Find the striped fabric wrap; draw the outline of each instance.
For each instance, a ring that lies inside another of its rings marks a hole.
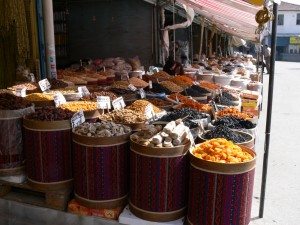
[[[71,131],[70,129],[66,130],[48,131],[31,130],[24,127],[24,144],[26,159],[26,170],[28,178],[35,182],[48,183],[66,181],[72,179],[72,152]]]
[[[192,165],[190,169],[190,182],[188,210],[188,223],[195,225],[248,225],[250,221],[253,189],[255,169],[249,171],[241,174],[227,175],[207,172],[196,168]]]
[[[0,170],[3,169],[10,169],[22,166],[24,162],[23,144],[22,131],[22,118],[16,118],[14,119],[1,119],[0,122],[1,133],[0,138]]]
[[[129,186],[128,188],[129,173],[129,142],[118,145],[98,147],[92,147],[86,146],[73,142],[74,158],[73,163],[75,194],[85,199],[97,201],[107,201],[121,198],[128,195]]]
[[[158,158],[146,156],[131,150],[130,157],[130,202],[136,207],[142,210],[153,212],[165,213],[183,209],[186,207],[187,201],[188,170],[188,158],[187,154],[182,156]]]

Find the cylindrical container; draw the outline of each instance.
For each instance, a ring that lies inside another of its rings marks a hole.
[[[23,143],[22,126],[23,116],[35,111],[34,110],[34,107],[25,108],[25,109],[15,110],[0,110],[0,127],[1,131],[0,140],[0,176],[16,175],[22,172],[24,168],[24,160]]]
[[[73,182],[72,171],[72,165],[71,161],[72,157],[72,145],[71,124],[69,120],[55,121],[46,121],[28,120],[25,116],[23,121],[24,133],[24,145],[26,157],[26,170],[29,183],[37,189],[44,190],[51,190],[66,189],[71,187]]]
[[[214,75],[212,74],[200,74],[202,75],[198,75],[197,78],[198,80],[202,80],[210,82],[213,82],[213,79]]]
[[[233,77],[232,75],[214,75],[214,82],[223,86],[230,85],[230,83]]]
[[[129,204],[131,212],[140,218],[145,220],[162,222],[175,220],[184,216],[186,212],[186,206],[188,187],[188,154],[189,145],[170,148],[153,148],[143,146],[135,142],[131,141],[130,166],[130,202]]]
[[[129,134],[113,137],[89,137],[80,135],[73,133],[73,147],[74,157],[73,164],[74,178],[75,198],[82,204],[88,207],[95,208],[113,208],[125,206],[129,189]]]
[[[222,163],[217,163],[203,160],[196,157],[190,152],[190,175],[188,213],[187,220],[189,225],[209,225],[213,224],[228,225],[248,225],[250,221],[254,178],[256,158],[255,154],[251,149],[241,146],[242,149],[250,153],[254,157],[250,162],[228,164]]]

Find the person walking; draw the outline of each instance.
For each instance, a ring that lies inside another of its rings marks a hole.
[[[271,53],[271,49],[272,48],[268,47],[268,45],[265,45],[264,48],[264,54],[263,52],[265,64],[267,71],[268,75],[270,72],[270,61]]]

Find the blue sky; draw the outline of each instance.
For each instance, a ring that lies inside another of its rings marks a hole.
[[[282,2],[286,2],[295,4],[300,5],[300,0],[282,0]]]

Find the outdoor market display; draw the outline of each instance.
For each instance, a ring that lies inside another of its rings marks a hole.
[[[24,139],[24,147],[26,154],[26,175],[30,184],[41,190],[50,189],[56,190],[74,187],[75,199],[70,204],[69,211],[90,211],[87,209],[119,211],[127,204],[133,214],[142,219],[153,221],[171,221],[184,217],[188,211],[188,224],[213,224],[210,212],[215,211],[220,214],[220,224],[230,224],[221,215],[228,213],[227,204],[233,204],[234,220],[246,225],[250,214],[255,162],[254,143],[261,99],[261,93],[253,90],[256,84],[246,78],[249,71],[236,68],[238,64],[232,63],[230,69],[221,62],[207,60],[208,65],[214,65],[210,73],[213,79],[209,81],[202,78],[209,72],[201,67],[194,74],[171,76],[164,72],[136,76],[132,74],[125,79],[115,76],[110,85],[99,82],[102,76],[112,77],[111,70],[99,72],[88,67],[70,68],[60,72],[63,79],[50,80],[51,87],[42,91],[40,87],[35,93],[28,92],[22,97],[18,97],[21,86],[10,90],[12,94],[0,92],[0,113],[5,110],[11,111],[29,109],[17,118],[18,123],[14,122],[20,132],[9,140],[14,146],[0,156],[0,165],[5,169],[23,166],[22,139]],[[234,207],[233,199],[226,197],[230,191],[236,192],[243,204],[241,211]],[[213,209],[211,200],[207,200],[206,206],[201,196],[212,196],[214,192],[219,194],[213,198],[220,203],[217,209]],[[243,76],[248,85],[242,86],[231,81],[237,76]],[[230,82],[217,82],[222,76],[230,78]],[[236,180],[240,186],[235,187],[232,182]],[[216,181],[218,187],[208,186]],[[6,129],[1,123],[7,119],[0,121],[1,128]],[[206,176],[210,183],[205,184]],[[20,131],[23,123],[24,133]],[[5,141],[1,135],[1,144]],[[209,222],[203,222],[204,216]],[[247,189],[247,194],[240,196]],[[243,182],[249,178],[250,183]],[[17,133],[14,127],[11,132]],[[16,154],[16,160],[11,156]],[[74,83],[81,84],[74,87]],[[17,155],[14,149],[18,149]]]

